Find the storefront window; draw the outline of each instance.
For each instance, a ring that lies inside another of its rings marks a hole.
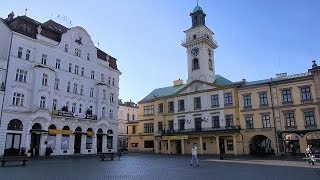
[[[234,150],[233,141],[234,140],[227,140],[227,150]]]

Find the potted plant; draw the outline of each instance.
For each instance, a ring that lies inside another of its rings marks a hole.
[[[27,153],[27,156],[30,157],[32,153],[32,150],[30,148]]]

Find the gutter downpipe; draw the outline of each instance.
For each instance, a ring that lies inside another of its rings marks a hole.
[[[274,108],[273,98],[271,84],[273,82],[270,82],[268,83],[271,97],[271,104],[272,114],[274,122],[274,127],[276,142],[276,146],[277,154],[279,154],[279,140],[276,126],[276,122]]]
[[[7,66],[5,78],[5,88],[2,100],[2,104],[0,118],[0,126],[1,128],[2,116],[3,112],[4,102],[6,91],[7,87],[6,89],[8,76],[9,64],[9,60],[11,52],[11,48],[12,44],[13,34],[11,30],[11,36],[10,40],[9,49],[7,61]]]

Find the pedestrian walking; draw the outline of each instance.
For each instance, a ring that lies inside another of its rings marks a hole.
[[[310,166],[310,164],[314,165],[315,161],[315,157],[312,150],[312,146],[310,145],[308,145],[306,149],[306,158],[308,158],[307,161],[309,164]]]
[[[194,144],[192,150],[192,158],[190,162],[190,166],[194,166],[193,165],[195,162],[198,167],[199,165],[199,164],[197,156],[197,148],[196,144]]]
[[[119,147],[118,152],[118,160],[120,160],[122,154],[121,153],[121,149]]]

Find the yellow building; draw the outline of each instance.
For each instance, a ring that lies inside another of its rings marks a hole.
[[[314,63],[309,72],[295,75],[279,74],[274,78],[249,82],[245,81],[233,82],[215,73],[214,58],[214,51],[218,46],[213,37],[213,33],[205,24],[205,14],[201,7],[196,6],[190,15],[192,20],[192,27],[185,31],[186,39],[181,45],[187,49],[188,73],[188,78],[185,85],[181,79],[174,81],[173,86],[155,89],[139,102],[139,115],[137,120],[128,124],[128,147],[129,151],[151,152],[169,154],[190,154],[193,144],[198,145],[198,154],[261,154],[286,153],[303,153],[308,143],[320,149],[319,112],[320,88],[320,68]]]

